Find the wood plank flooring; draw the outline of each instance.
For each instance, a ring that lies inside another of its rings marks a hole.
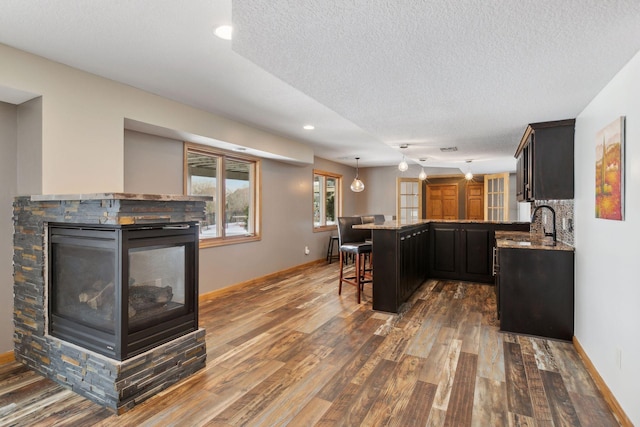
[[[240,426],[385,426],[618,426],[570,343],[499,332],[495,312],[495,299],[492,286],[452,281],[427,281],[398,316],[371,311],[371,288],[367,285],[363,304],[356,304],[355,289],[346,286],[341,297],[337,295],[338,266],[335,262],[284,275],[201,301],[200,322],[207,330],[207,368],[118,417],[114,414],[14,362],[0,366],[0,426]]]

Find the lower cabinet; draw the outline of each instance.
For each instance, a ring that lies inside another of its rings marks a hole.
[[[528,231],[529,223],[511,224],[481,223],[432,223],[430,233],[430,277],[444,279],[460,280],[487,283],[493,283],[493,249],[495,242],[495,230]]]
[[[429,228],[428,224],[421,224],[413,227],[407,227],[400,230],[386,229],[373,229],[373,262],[374,266],[373,283],[373,310],[397,313],[400,307],[428,277],[428,250]]]
[[[498,312],[501,331],[535,335],[571,341],[574,331],[574,251],[514,248],[497,248],[496,284],[498,293]]]

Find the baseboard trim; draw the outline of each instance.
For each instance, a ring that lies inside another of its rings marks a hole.
[[[208,292],[199,296],[199,301],[207,300],[221,296],[255,284],[265,280],[268,280],[283,274],[292,273],[317,265],[325,263],[326,259],[320,259],[282,270],[263,276],[228,286],[223,288]]]
[[[0,365],[6,364],[15,361],[15,355],[13,351],[9,351],[11,352],[8,352],[0,354]]]
[[[622,427],[633,427],[633,424],[619,404],[617,400],[600,375],[576,337],[574,335],[573,340],[574,347],[581,358],[594,382],[602,394],[605,401]]]

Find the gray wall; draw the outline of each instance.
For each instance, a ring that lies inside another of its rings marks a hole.
[[[343,175],[343,215],[356,215],[355,204],[356,195],[348,189],[355,171],[351,168],[316,157],[313,166],[297,166],[262,158],[262,240],[202,249],[200,253],[200,293],[208,292],[316,260],[325,258],[329,232],[314,232],[312,218],[312,181],[314,168]],[[127,131],[125,135],[125,192],[150,193],[182,193],[183,163],[182,141],[174,140],[151,135]],[[309,246],[310,254],[304,255],[304,247]]]
[[[365,191],[361,193],[364,197],[358,200],[356,208],[358,214],[375,214],[396,215],[397,183],[397,178],[408,177],[413,177],[417,178],[421,170],[420,166],[416,164],[411,164],[406,172],[400,172],[396,166],[365,168],[360,168],[360,176],[365,184]],[[461,174],[460,170],[456,168],[441,168],[425,167],[425,171],[429,177],[440,175],[448,175]],[[464,215],[464,200],[460,204],[461,215]]]
[[[124,157],[124,186],[126,192],[149,194],[183,194],[183,144],[175,140],[133,131],[125,130]]]
[[[13,243],[12,203],[17,191],[17,171],[16,167],[17,149],[17,125],[18,115],[16,106],[0,102],[0,354],[13,350],[13,269],[12,265],[13,253]]]
[[[22,195],[41,194],[43,185],[42,178],[42,131],[43,127],[42,114],[42,98],[38,97],[29,101],[24,102],[17,107],[17,140],[19,142],[15,159],[17,159],[17,188],[18,194]]]

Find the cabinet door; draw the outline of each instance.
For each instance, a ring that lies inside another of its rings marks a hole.
[[[516,198],[519,203],[525,201],[524,188],[524,158],[523,154],[519,154],[521,155],[517,158],[516,171]]]
[[[460,247],[461,251],[460,264],[461,269],[460,274],[460,278],[464,280],[483,282],[493,282],[492,267],[493,230],[487,226],[475,227],[472,225],[467,225],[460,230],[460,234],[461,242]]]
[[[431,272],[432,276],[440,278],[455,278],[458,276],[459,252],[458,248],[459,244],[458,230],[456,226],[452,226],[436,224],[431,227],[430,237],[431,257]]]
[[[572,340],[574,327],[574,253],[569,251],[558,251],[550,250],[499,248],[500,320],[500,327],[502,331],[528,334],[565,340]]]
[[[570,199],[574,197],[574,126],[559,126],[539,129],[535,130],[534,139],[531,144],[534,150],[531,154],[532,162],[532,199],[538,200],[553,199]]]

